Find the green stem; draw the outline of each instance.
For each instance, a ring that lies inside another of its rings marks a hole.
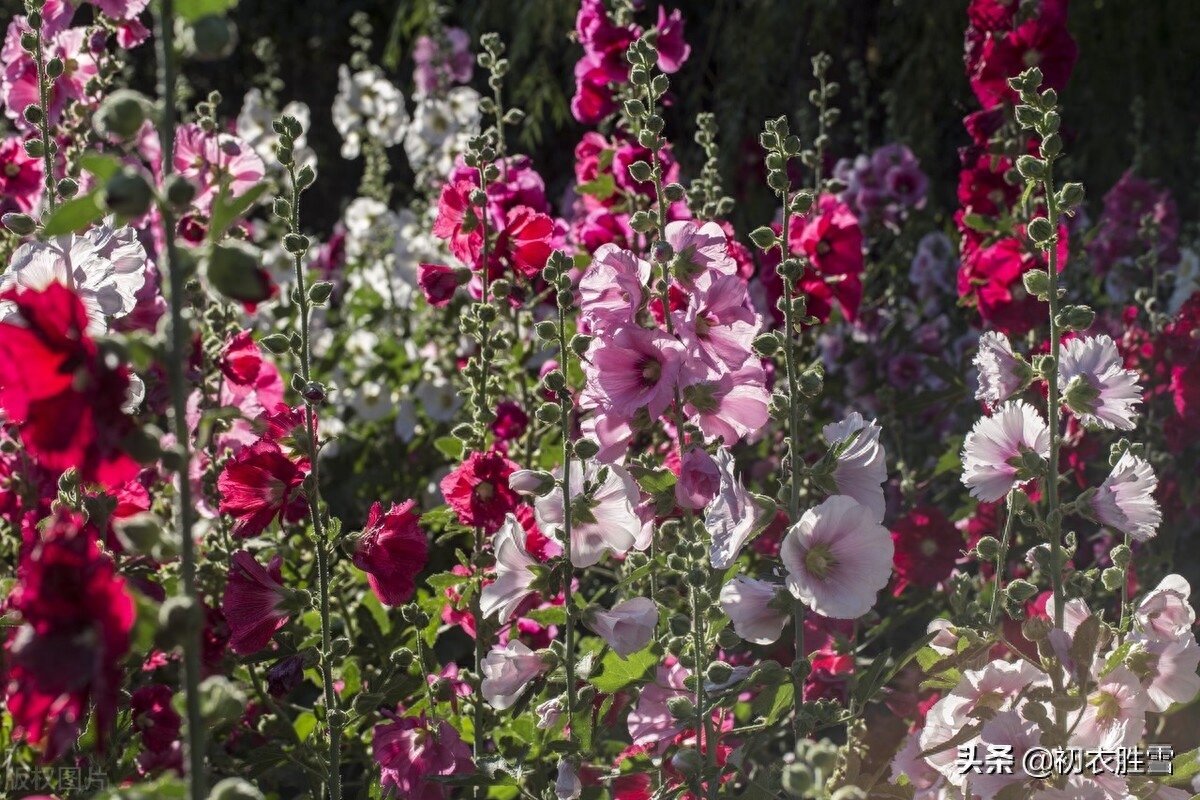
[[[1051,579],[1055,604],[1054,627],[1063,629],[1065,600],[1062,576],[1064,561],[1061,539],[1061,514],[1058,491],[1059,455],[1061,440],[1060,405],[1058,381],[1061,337],[1057,318],[1059,309],[1057,256],[1058,244],[1058,210],[1054,190],[1052,160],[1047,160],[1044,184],[1048,222],[1053,233],[1047,253],[1048,268],[1051,374],[1047,377],[1048,397],[1049,454],[1046,493],[1048,506],[1047,521],[1050,529],[1051,561]]]
[[[52,214],[56,207],[57,184],[54,179],[52,143],[50,138],[49,103],[50,78],[47,74],[44,53],[43,42],[40,25],[32,31],[36,39],[35,55],[39,88],[39,100],[41,115],[39,127],[43,149],[43,163],[44,175],[43,180],[46,192],[48,210]]]
[[[184,316],[184,277],[176,251],[174,211],[167,203],[160,208],[165,247],[159,255],[159,269],[165,277],[170,310],[170,339],[172,356],[167,364],[172,404],[172,421],[179,461],[179,487],[175,509],[180,543],[180,589],[195,611],[194,623],[183,636],[184,694],[187,725],[184,744],[190,800],[201,800],[207,795],[207,779],[205,767],[205,745],[207,733],[203,724],[200,708],[199,686],[201,679],[200,600],[196,583],[196,555],[193,535],[194,509],[189,471],[191,440],[186,411],[188,392],[183,371],[191,344],[189,327]],[[159,129],[164,183],[172,171],[175,129],[174,106],[173,0],[162,0],[157,22],[158,91],[162,102],[162,116]],[[50,209],[54,208],[51,190]]]
[[[559,391],[559,399],[563,441],[562,449],[563,467],[562,487],[564,511],[563,528],[564,591],[564,604],[566,611],[565,634],[565,674],[567,705],[567,724],[574,740],[573,712],[576,702],[576,681],[574,639],[575,611],[572,599],[572,583],[574,568],[572,560],[572,522],[573,512],[571,500],[571,461],[573,450],[570,435],[572,406],[570,392],[565,388]],[[558,314],[558,330],[562,363],[560,368],[565,376],[568,372],[569,358],[569,345],[566,333],[566,309],[559,303]]]
[[[996,562],[996,573],[995,586],[989,614],[989,627],[994,627],[997,621],[999,613],[1000,598],[1002,593],[1004,572],[1007,562],[1007,557],[1013,523],[1014,513],[1013,503],[1015,494],[1015,489],[1009,492],[1006,502],[1006,518]]]

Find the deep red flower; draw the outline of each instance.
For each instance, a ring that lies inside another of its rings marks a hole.
[[[11,632],[7,642],[7,709],[14,722],[13,739],[42,749],[47,761],[55,759],[71,746],[88,716],[88,704],[95,704],[98,742],[101,749],[116,716],[122,673],[120,661],[128,651],[136,607],[110,557],[101,552],[95,536],[85,530],[81,516],[60,510],[18,567],[18,580],[7,605],[19,614],[22,624]]]
[[[456,270],[446,265],[421,263],[418,266],[418,285],[430,305],[441,307],[449,303],[461,282]]]
[[[390,606],[402,605],[411,598],[415,590],[415,580],[428,560],[428,543],[424,532],[419,525],[419,514],[413,510],[415,501],[409,500],[402,504],[393,504],[385,514],[377,501],[371,507],[366,525],[353,556],[354,565],[368,574],[368,582],[381,603]]]
[[[503,523],[505,515],[514,511],[520,501],[520,496],[509,487],[509,477],[519,466],[497,451],[485,453],[472,452],[462,464],[443,479],[440,485],[446,501],[456,513],[462,524],[473,527],[480,526],[492,533]]]
[[[385,793],[394,792],[395,796],[413,800],[445,800],[453,794],[451,785],[431,779],[438,776],[469,775],[475,771],[470,748],[463,742],[455,728],[447,722],[419,717],[401,717],[393,713],[386,713],[391,721],[374,727],[372,747],[373,754],[381,769],[381,782]]]
[[[525,206],[518,206],[509,211],[505,228],[501,232],[496,244],[496,254],[513,269],[529,279],[539,276],[547,261],[552,249],[551,241],[554,233],[554,222],[550,217]]]
[[[1020,188],[1007,182],[1004,178],[1004,173],[1013,165],[1009,159],[984,153],[977,156],[960,173],[957,193],[958,201],[967,213],[993,217],[997,217],[1008,212],[1019,196]]]
[[[133,420],[121,410],[130,383],[126,366],[109,362],[86,332],[87,318],[83,304],[71,290],[56,281],[41,291],[9,290],[1,298],[15,303],[20,322],[0,321],[0,405],[10,421],[18,423],[21,439],[30,457],[42,467],[58,474],[74,466],[83,480],[114,487],[135,476],[139,469],[137,462],[122,450],[122,442],[135,430]]]
[[[828,321],[835,300],[847,320],[855,321],[863,292],[861,277],[864,267],[863,234],[856,216],[848,205],[832,195],[822,195],[807,219],[797,217],[792,220],[789,232],[789,245],[792,251],[806,256],[810,266],[797,283],[797,288],[808,300],[807,312],[823,322]]]
[[[308,473],[308,461],[294,462],[285,455],[277,442],[269,439],[261,439],[249,447],[242,450],[226,463],[218,479],[220,498],[219,511],[223,514],[230,514],[236,518],[232,531],[235,536],[248,537],[260,534],[276,517],[293,521],[303,518],[306,508],[301,493],[302,484]]]
[[[498,404],[496,410],[496,418],[489,427],[499,440],[507,442],[520,438],[527,431],[529,420],[528,416],[518,403],[510,401],[505,401]]]
[[[275,632],[287,623],[290,615],[286,603],[290,594],[282,584],[281,568],[283,559],[276,555],[265,570],[248,551],[242,550],[233,554],[222,601],[222,609],[231,633],[230,646],[235,653],[245,655],[257,652],[267,646]]]
[[[893,587],[893,595],[898,597],[909,584],[930,588],[949,577],[965,545],[963,535],[937,507],[921,506],[913,509],[893,524],[891,533],[894,546],[894,566],[896,577]]]
[[[132,693],[130,705],[133,727],[142,734],[142,743],[149,752],[157,754],[178,751],[182,721],[180,714],[174,709],[171,701],[174,693],[172,687],[162,684],[155,684],[142,687]]]
[[[1027,68],[1035,66],[1040,68],[1044,77],[1042,89],[1051,88],[1061,92],[1069,79],[1078,55],[1077,45],[1066,28],[1064,17],[1057,13],[1043,13],[1024,22],[1014,31],[1003,35],[989,34],[977,51],[978,59],[973,65],[968,63],[971,88],[986,109],[1003,102],[1016,102],[1016,94],[1008,85],[1008,79],[1017,76]]]
[[[443,188],[438,203],[438,214],[432,232],[435,237],[448,241],[452,254],[461,261],[473,269],[477,269],[480,250],[482,243],[482,234],[479,217],[476,209],[470,204],[470,196],[477,186],[469,180],[457,180],[446,184]]]

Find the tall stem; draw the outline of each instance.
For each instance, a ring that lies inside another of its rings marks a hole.
[[[563,435],[562,455],[563,463],[562,491],[564,512],[563,519],[564,603],[566,611],[565,634],[565,657],[567,709],[567,724],[574,740],[573,714],[576,698],[574,634],[575,612],[572,600],[572,585],[574,567],[572,560],[572,534],[573,512],[571,500],[571,463],[573,449],[570,437],[572,404],[569,391],[565,388],[558,392]],[[569,345],[566,334],[566,310],[560,302],[558,310],[558,330],[562,363],[560,368],[564,376],[568,374],[569,358]]]
[[[1047,253],[1049,294],[1051,374],[1047,378],[1048,396],[1049,453],[1046,492],[1048,507],[1047,521],[1050,529],[1051,561],[1051,579],[1055,605],[1054,626],[1059,629],[1063,628],[1065,599],[1062,579],[1063,563],[1063,552],[1061,538],[1061,515],[1058,492],[1059,456],[1061,441],[1060,400],[1058,383],[1061,336],[1058,321],[1059,306],[1058,289],[1058,211],[1054,188],[1052,160],[1047,159],[1044,186],[1047,205],[1047,218],[1053,233]]]
[[[48,211],[52,213],[56,207],[57,184],[54,180],[52,142],[50,136],[49,103],[50,79],[47,73],[45,59],[41,24],[32,30],[36,40],[35,55],[39,92],[39,99],[41,118],[38,126],[43,150],[43,166],[44,172],[43,181],[46,193]]]
[[[196,558],[193,534],[194,510],[189,472],[191,443],[186,411],[188,393],[184,375],[190,344],[189,328],[184,318],[184,278],[176,251],[174,213],[169,204],[162,204],[161,216],[164,247],[159,256],[159,267],[165,278],[170,310],[170,339],[172,356],[167,363],[173,414],[172,423],[179,460],[179,487],[175,509],[180,543],[180,580],[182,593],[194,610],[194,620],[183,636],[184,693],[187,724],[185,746],[190,800],[201,800],[207,795],[207,778],[205,770],[205,732],[200,711],[199,685],[201,678],[200,601],[196,584]],[[164,183],[172,171],[175,129],[174,106],[173,0],[162,0],[157,22],[158,91],[162,104],[162,115],[159,128]],[[53,194],[51,190],[49,206],[53,209]],[[49,167],[49,150],[47,146],[47,171]]]
[[[1006,566],[1014,515],[1014,507],[1015,489],[1009,492],[1006,502],[1006,518],[997,556],[996,567],[995,586],[989,614],[989,626],[995,626],[999,615],[1000,598],[1002,593],[1004,572]]]

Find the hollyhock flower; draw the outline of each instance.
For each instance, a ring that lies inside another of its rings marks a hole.
[[[690,422],[700,428],[707,441],[721,439],[729,446],[742,439],[756,436],[768,422],[770,396],[766,386],[766,375],[758,358],[750,358],[739,368],[713,378],[710,372],[698,375],[694,364],[685,369],[685,382],[682,393],[684,408]]]
[[[459,271],[445,265],[421,263],[418,267],[418,285],[429,304],[438,307],[444,307],[450,302],[458,286],[463,284],[466,276],[459,273]]]
[[[687,696],[691,693],[685,688],[684,680],[691,673],[676,661],[669,666],[663,665],[658,666],[654,682],[646,684],[639,693],[636,704],[627,717],[627,728],[634,745],[653,745],[657,753],[661,754],[670,745],[673,738],[688,727],[688,721],[676,719],[670,712],[667,704],[670,699],[677,696]]]
[[[596,338],[589,349],[585,366],[590,393],[603,399],[604,404],[617,414],[632,418],[640,408],[646,408],[652,419],[660,417],[671,403],[686,353],[682,345],[673,337],[659,330],[625,327],[612,334]]]
[[[949,577],[965,546],[963,535],[936,506],[921,506],[914,508],[893,524],[891,533],[895,551],[894,566],[897,578],[893,594],[898,597],[909,584],[931,589]]]
[[[496,560],[496,579],[482,588],[479,608],[486,618],[498,613],[502,624],[511,619],[524,600],[535,592],[532,585],[538,574],[531,568],[539,563],[526,549],[526,532],[511,513],[493,537],[492,542]]]
[[[435,237],[448,241],[452,254],[466,265],[476,269],[482,242],[482,234],[478,212],[470,202],[470,195],[478,187],[469,180],[460,180],[452,183],[448,182],[443,186],[438,203],[438,213],[432,232]]]
[[[633,315],[644,299],[643,287],[649,285],[651,269],[650,264],[630,251],[621,249],[614,244],[605,244],[595,251],[592,262],[581,277],[579,283],[581,318],[593,333],[598,333],[611,326],[630,325],[633,321]]]
[[[778,640],[788,619],[788,614],[780,610],[779,606],[786,600],[779,585],[741,575],[737,575],[723,586],[719,597],[721,607],[729,617],[737,635],[747,641],[757,644],[771,644]]]
[[[985,403],[989,409],[993,409],[1026,386],[1032,375],[1030,368],[1022,358],[1014,354],[1008,339],[1003,333],[988,331],[981,336],[977,353],[973,362],[978,372],[978,388],[974,398]]]
[[[990,108],[1004,102],[1016,102],[1016,93],[1008,85],[1008,79],[1016,76],[1029,67],[1038,66],[1044,75],[1042,89],[1052,88],[1059,92],[1065,87],[1078,57],[1078,49],[1066,26],[1064,19],[1055,14],[1041,14],[1031,18],[1003,36],[987,35],[976,63],[969,65],[969,75],[971,87],[983,108]]]
[[[90,80],[98,75],[98,64],[92,51],[88,46],[88,29],[80,26],[51,33],[49,29],[42,31],[44,61],[59,57],[65,68],[50,88],[45,115],[51,128],[57,128],[62,121],[63,113],[70,103],[87,99],[87,86]],[[28,29],[24,16],[13,17],[6,37],[3,60],[6,66],[0,76],[0,101],[4,106],[5,113],[20,132],[27,134],[37,133],[38,128],[23,116],[27,107],[40,104],[40,85],[36,60],[19,48],[19,36]]]
[[[17,581],[8,598],[7,607],[19,615],[19,627],[11,627],[7,639],[6,704],[13,723],[12,738],[42,750],[46,762],[53,761],[70,748],[88,719],[88,705],[95,704],[97,741],[101,750],[116,717],[122,676],[120,662],[128,651],[135,617],[135,603],[109,557],[101,552],[98,542],[79,516],[59,509],[33,545],[24,553],[17,571]]]
[[[1195,623],[1195,612],[1190,603],[1190,585],[1181,575],[1171,574],[1163,578],[1159,585],[1142,599],[1134,612],[1134,620],[1141,634],[1146,637],[1166,640],[1181,638],[1189,634]]]
[[[551,252],[554,233],[554,222],[550,217],[525,206],[517,206],[508,212],[507,221],[496,242],[495,257],[507,261],[515,271],[532,280],[540,275]]]
[[[981,751],[989,753],[1001,750],[1014,756],[1014,763],[1021,764],[1027,752],[1040,746],[1041,733],[1037,723],[1024,718],[1015,709],[999,713],[984,722],[979,738]],[[971,791],[985,800],[991,800],[1007,787],[1022,783],[1030,779],[1020,770],[1013,770],[1011,774],[1004,770],[989,769],[985,768],[978,773],[972,772],[967,775]]]
[[[266,681],[268,691],[274,698],[282,698],[286,696],[304,681],[304,655],[298,653],[280,660],[267,670]]]
[[[1154,495],[1158,482],[1150,463],[1126,450],[1091,500],[1092,508],[1100,522],[1130,536],[1137,541],[1145,541],[1155,536],[1163,516]]]
[[[1126,667],[1118,665],[1110,672],[1098,677],[1098,683],[1090,693],[1080,721],[1073,736],[1073,740],[1095,747],[1105,746],[1133,747],[1142,737],[1148,699],[1135,675]]]
[[[178,748],[182,724],[182,716],[172,707],[173,687],[163,684],[154,684],[141,687],[132,693],[130,704],[131,719],[133,727],[142,734],[142,743],[148,751],[155,754],[168,752]]]
[[[368,573],[368,583],[381,603],[388,606],[398,606],[408,602],[415,590],[415,580],[428,560],[428,542],[419,524],[419,514],[413,510],[416,502],[409,500],[402,504],[393,503],[385,514],[379,502],[372,504],[364,531],[356,544],[353,560],[355,567]]]
[[[852,497],[875,514],[877,521],[882,521],[886,508],[882,484],[887,478],[886,457],[879,439],[881,428],[873,421],[867,423],[859,412],[851,412],[844,420],[824,426],[821,433],[837,458],[832,477],[838,493]]]
[[[518,466],[497,451],[483,453],[475,451],[470,453],[464,461],[441,481],[440,486],[446,501],[454,511],[462,524],[471,527],[482,527],[489,531],[494,531],[504,522],[506,515],[514,511],[521,498],[509,487],[509,478]]]
[[[402,141],[409,122],[409,118],[402,93],[384,77],[380,69],[372,68],[352,74],[345,64],[339,67],[338,92],[333,103],[332,112],[335,127],[343,139],[341,154],[345,159],[355,159],[359,156],[362,142],[366,139],[375,140],[384,147],[392,147]]]
[[[43,291],[9,290],[0,299],[13,302],[18,316],[0,321],[0,406],[10,422],[18,423],[24,449],[42,468],[60,473],[74,466],[84,481],[116,486],[134,477],[139,465],[121,449],[123,440],[135,430],[132,420],[121,409],[126,403],[130,382],[128,370],[122,365],[111,365],[87,333],[86,308],[69,288],[52,281]]]
[[[582,783],[574,766],[568,759],[560,759],[558,766],[555,787],[555,795],[558,800],[578,800],[582,793]]]
[[[665,7],[660,6],[658,10],[658,19],[656,25],[658,35],[655,41],[655,48],[657,52],[657,66],[664,73],[673,74],[679,70],[690,55],[691,49],[684,38],[682,12],[675,8],[668,17]]]
[[[500,442],[512,442],[525,435],[529,424],[529,418],[519,403],[512,401],[503,401],[496,406],[496,418],[488,427]]]
[[[801,600],[814,612],[836,619],[852,619],[862,616],[874,605],[876,593],[885,586],[891,574],[893,551],[891,535],[878,521],[876,514],[849,496],[835,495],[808,511],[786,534],[780,555],[787,572],[787,586],[793,596]]]
[[[697,279],[694,293],[690,295],[687,309],[676,324],[677,333],[693,355],[698,355],[711,366],[722,371],[736,370],[753,357],[752,343],[760,328],[760,319],[750,306],[744,280],[735,274],[722,275],[705,272]]]
[[[723,446],[717,449],[714,461],[719,472],[719,485],[716,495],[706,510],[704,524],[711,541],[709,557],[713,568],[724,570],[736,560],[743,546],[759,525],[759,512],[752,496],[745,488],[740,477],[736,474],[733,456],[728,447]]]
[[[276,631],[288,622],[290,615],[287,605],[291,592],[282,585],[282,556],[275,555],[265,570],[249,551],[239,550],[233,554],[222,601],[222,610],[230,628],[230,647],[238,655],[247,655],[258,652],[267,646]]]
[[[1177,245],[1179,230],[1178,209],[1169,189],[1160,189],[1155,183],[1138,178],[1129,169],[1104,197],[1104,208],[1095,237],[1086,247],[1096,272],[1103,275],[1122,262],[1134,261],[1146,252],[1153,251],[1163,263],[1175,263],[1180,255]],[[1154,228],[1153,241],[1147,241],[1142,229],[1147,219]]]
[[[583,568],[595,565],[606,550],[620,556],[635,547],[643,549],[648,543],[643,544],[643,522],[636,512],[640,501],[640,493],[631,475],[619,465],[606,465],[591,461],[582,464],[572,459],[569,479],[573,517],[571,533],[571,561],[576,568]],[[538,526],[548,536],[561,540],[564,522],[563,492],[561,486],[556,486],[553,491],[535,501],[535,513]],[[561,466],[556,474],[561,476]]]
[[[1142,688],[1148,699],[1148,710],[1160,713],[1167,711],[1174,703],[1190,703],[1200,692],[1200,677],[1197,673],[1197,668],[1200,664],[1200,647],[1189,631],[1185,637],[1171,640],[1139,639],[1124,662],[1139,680]]]
[[[810,302],[809,313],[826,321],[829,315],[817,312],[828,307],[828,299],[836,299],[848,321],[854,321],[862,295],[861,275],[864,267],[863,234],[857,219],[847,205],[832,195],[822,195],[808,217],[794,219],[791,227],[789,246],[792,252],[805,254],[812,268],[801,277],[798,287],[817,302]]]
[[[609,611],[593,609],[585,614],[585,623],[601,636],[610,647],[623,659],[647,647],[653,638],[659,615],[657,606],[652,600],[642,597],[636,597],[618,603]]]
[[[994,243],[964,255],[958,278],[959,296],[974,301],[984,322],[1012,336],[1023,336],[1045,320],[1045,304],[1025,291],[1022,275],[1031,270],[1047,268],[1041,255],[1031,253],[1020,236],[1008,236]],[[1065,265],[1067,255],[1066,228],[1060,225],[1057,266],[1060,272]]]
[[[268,439],[261,439],[238,453],[226,463],[218,479],[217,486],[220,497],[219,513],[235,516],[232,533],[243,538],[261,534],[276,518],[294,521],[303,517],[307,510],[302,493],[303,483],[309,472],[307,460],[293,461],[284,454],[278,442]]]
[[[262,180],[265,174],[265,166],[262,159],[246,141],[229,134],[207,132],[195,123],[188,123],[177,129],[174,156],[174,168],[180,176],[192,182],[198,190],[193,204],[203,212],[208,213],[224,185],[227,198],[241,197]]]
[[[549,669],[549,665],[543,656],[532,651],[520,641],[513,639],[503,648],[492,648],[481,666],[483,678],[481,689],[484,699],[497,710],[506,710],[515,704],[530,682]]]
[[[393,721],[375,726],[373,731],[372,748],[374,758],[381,768],[381,786],[385,795],[412,800],[449,800],[455,790],[451,785],[435,780],[439,776],[472,775],[475,770],[470,746],[463,742],[458,731],[448,722],[442,720],[430,721],[423,714],[419,717],[400,717],[390,712],[383,712]]]
[[[962,457],[964,469],[962,479],[973,497],[986,502],[995,502],[1000,500],[1021,481],[1018,464],[1025,451],[1031,451],[1044,459],[1049,457],[1049,429],[1039,413],[1030,405],[1022,401],[1010,401],[1001,405],[993,415],[979,420],[965,439]]]
[[[715,496],[721,483],[721,474],[717,464],[703,448],[693,447],[686,451],[679,466],[679,475],[675,487],[676,502],[682,507],[697,510],[706,507]]]
[[[1073,338],[1063,344],[1058,375],[1058,384],[1064,401],[1085,425],[1098,425],[1109,429],[1132,430],[1135,426],[1136,411],[1132,407],[1141,403],[1141,388],[1137,383],[1139,373],[1124,368],[1124,362],[1112,339],[1107,334],[1094,337]]]
[[[674,256],[671,273],[687,288],[694,287],[694,280],[701,275],[711,272],[721,275],[735,275],[736,265],[730,256],[725,233],[717,223],[709,222],[699,225],[691,220],[679,220],[667,224],[665,231],[666,241],[671,245]]]
[[[32,158],[25,153],[23,141],[19,136],[11,136],[0,139],[0,214],[12,212],[31,213],[40,201],[43,184],[43,160],[39,158]]]
[[[25,243],[14,252],[7,271],[0,278],[0,292],[17,287],[40,290],[55,282],[71,288],[86,308],[88,319],[87,333],[94,336],[107,333],[109,322],[129,314],[137,304],[137,295],[146,281],[147,256],[133,229],[127,227],[116,229],[99,226],[82,235],[66,234],[46,242],[32,241]],[[0,302],[0,319],[11,319],[17,314],[12,304]]]
[[[437,93],[444,90],[453,83],[469,83],[472,77],[475,60],[470,50],[471,38],[466,31],[458,27],[449,27],[439,31],[439,36],[433,37],[424,35],[417,38],[413,48],[414,82],[419,93],[427,95]]]

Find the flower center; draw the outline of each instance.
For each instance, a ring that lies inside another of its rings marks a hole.
[[[644,382],[650,385],[656,384],[660,380],[662,371],[662,365],[658,362],[651,359],[642,364],[640,372],[642,378]]]
[[[696,317],[695,328],[696,332],[699,337],[706,337],[710,329],[716,322],[707,314],[701,314]]]
[[[1101,692],[1098,697],[1092,699],[1090,703],[1096,707],[1096,714],[1097,720],[1106,725],[1116,722],[1120,715],[1120,705],[1115,695],[1109,692]]]
[[[7,177],[16,177],[20,172],[20,167],[15,162],[11,162],[5,165],[4,171]]]
[[[831,252],[831,246],[826,240],[821,240],[816,247],[816,253],[820,256],[825,256]]]
[[[812,576],[819,580],[823,580],[831,574],[836,563],[828,544],[818,544],[809,550],[805,556],[805,567]]]
[[[476,486],[474,492],[476,497],[481,501],[487,502],[492,499],[495,493],[495,488],[491,482],[483,481]]]
[[[923,539],[920,544],[919,547],[920,552],[926,557],[933,557],[938,551],[938,544],[932,539]]]

